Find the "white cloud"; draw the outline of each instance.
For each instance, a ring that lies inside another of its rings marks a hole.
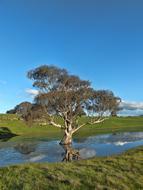
[[[32,96],[37,96],[39,93],[39,91],[34,89],[26,89],[26,93]]]
[[[122,101],[120,105],[120,106],[122,109],[123,110],[119,112],[119,115],[128,116],[134,116],[143,115],[143,102],[139,102],[131,101],[132,102],[126,101]]]
[[[129,143],[130,142],[125,142],[120,141],[113,143],[117,146],[124,146],[124,145]]]
[[[120,105],[120,107],[126,110],[143,110],[143,102],[132,102],[122,101]]]

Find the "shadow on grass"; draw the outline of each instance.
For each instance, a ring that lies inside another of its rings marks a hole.
[[[0,127],[0,142],[2,142],[7,141],[13,137],[18,136],[16,134],[12,133],[10,129],[6,127]]]

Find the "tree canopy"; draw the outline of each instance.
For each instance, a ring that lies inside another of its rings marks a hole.
[[[106,119],[105,115],[111,114],[117,108],[119,104],[120,98],[116,97],[112,91],[106,90],[94,90],[91,86],[91,82],[81,79],[77,76],[69,74],[65,69],[61,69],[57,67],[53,66],[44,65],[32,70],[30,70],[27,75],[29,79],[33,80],[33,87],[37,88],[39,94],[35,97],[34,102],[29,111],[32,119],[37,118],[37,113],[39,114],[38,116],[45,118],[48,123],[56,127],[60,128],[64,130],[64,136],[60,144],[70,144],[72,141],[72,135],[78,130],[82,127],[86,125],[87,123],[80,124],[79,117],[83,112],[88,114],[91,119],[87,124],[94,124],[102,122]],[[64,124],[57,123],[54,119],[54,115],[59,116],[62,120]]]

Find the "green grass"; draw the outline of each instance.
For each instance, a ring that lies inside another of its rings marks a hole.
[[[97,158],[75,162],[69,163],[61,163],[49,164],[45,163],[39,164],[24,164],[10,167],[0,168],[0,190],[52,190],[50,189],[59,190],[103,190],[143,190],[143,147],[139,147],[139,148],[131,150],[119,156],[115,156],[102,158]],[[20,136],[12,138],[14,141],[18,139],[42,137],[55,138],[61,138],[62,134],[62,130],[49,126],[43,126],[35,125],[31,127],[27,127],[17,116],[13,115],[0,115],[0,134],[10,131],[12,133]],[[88,125],[75,134],[75,137],[87,137],[93,135],[107,133],[112,133],[128,131],[143,131],[143,117],[125,117],[127,118],[120,117],[122,118],[112,118],[108,120],[101,124],[90,126]],[[88,118],[83,117],[80,122],[83,122]]]
[[[143,117],[114,117],[116,118],[111,118],[103,123],[94,125],[88,125],[79,130],[75,135],[75,139],[77,136],[78,138],[87,137],[93,135],[107,133],[112,133],[128,131],[143,131]],[[26,126],[24,122],[20,120],[18,120],[18,117],[14,115],[10,115],[2,114],[4,115],[0,115],[0,127],[7,127],[11,132],[11,133],[19,135],[23,137],[30,137],[38,137],[57,138],[61,138],[63,133],[62,132],[60,129],[50,126],[43,126],[35,125],[31,127]],[[81,119],[81,123],[86,122],[84,121],[88,119],[86,117],[82,117]]]
[[[102,158],[97,158],[75,162],[69,163],[62,163],[48,164],[44,163],[40,164],[27,164],[8,167],[2,168],[0,170],[0,189],[3,190],[52,190],[50,189],[57,190],[143,190],[143,147],[139,147],[139,148],[131,150],[119,156],[115,156]]]

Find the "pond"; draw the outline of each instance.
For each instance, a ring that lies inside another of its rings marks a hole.
[[[123,153],[126,150],[142,145],[143,145],[143,132],[127,132],[123,133],[110,134],[93,136],[92,137],[75,139],[72,145],[72,147],[66,146],[63,147],[59,145],[59,140],[52,140],[44,138],[34,139],[30,140],[13,141],[11,140],[3,142],[0,142],[0,167],[10,165],[31,162],[29,163],[36,162],[55,162],[68,161],[67,157],[73,156],[72,159],[76,159],[76,155],[80,159],[86,159],[94,157],[100,157]]]

